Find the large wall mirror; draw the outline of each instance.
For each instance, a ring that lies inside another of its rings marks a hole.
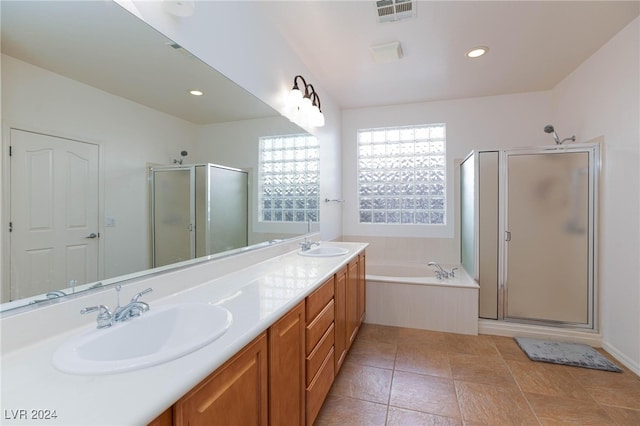
[[[277,239],[285,239],[308,232],[307,220],[289,224],[261,222],[257,218],[259,138],[306,133],[268,106],[113,2],[1,1],[2,61],[3,216],[10,221],[10,232],[3,231],[1,312],[31,304],[43,306],[58,298],[158,271],[153,269],[150,176],[153,167],[211,163],[245,171],[249,175],[246,247],[256,247]],[[28,251],[31,239],[61,237],[50,232],[58,224],[76,230],[82,242],[65,246],[66,256],[54,256],[47,250],[32,250],[26,260],[20,254]],[[202,97],[190,94],[191,89],[203,92]],[[64,164],[62,175],[55,167]],[[87,250],[94,253],[87,262]],[[80,258],[81,267],[72,266]]]

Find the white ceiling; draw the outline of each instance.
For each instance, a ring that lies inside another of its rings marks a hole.
[[[378,23],[375,0],[357,1],[292,1],[260,3],[261,13],[278,28],[313,75],[311,79],[321,96],[323,90],[342,108],[349,108],[507,94],[551,89],[601,47],[640,13],[640,1],[418,1],[415,17],[394,22]],[[404,53],[403,58],[393,63],[375,64],[369,51],[369,46],[399,40]],[[465,52],[476,45],[487,45],[491,50],[484,57],[472,60],[465,57]]]

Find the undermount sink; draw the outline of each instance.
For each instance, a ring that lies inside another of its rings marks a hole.
[[[55,367],[66,373],[93,375],[98,374],[108,374],[135,370],[160,364],[175,359],[199,349],[220,337],[228,330],[232,321],[232,314],[223,307],[200,303],[185,303],[155,307],[141,316],[122,323],[117,323],[107,329],[94,329],[74,337],[62,344],[53,355],[52,361]]]
[[[304,251],[300,251],[299,254],[303,256],[320,257],[324,257],[339,256],[347,254],[349,252],[346,248],[327,246],[320,246]]]

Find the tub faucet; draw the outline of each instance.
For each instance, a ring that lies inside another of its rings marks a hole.
[[[437,279],[445,279],[455,277],[455,271],[459,268],[455,267],[453,268],[449,271],[448,271],[442,267],[439,263],[431,261],[432,262],[428,262],[428,266],[430,266],[435,267],[436,271],[436,275]]]

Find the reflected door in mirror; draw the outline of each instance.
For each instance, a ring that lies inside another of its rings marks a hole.
[[[98,280],[99,245],[98,240],[98,165],[99,147],[93,144],[11,128],[11,219],[12,231],[10,236],[11,254],[11,279],[10,300],[15,300],[67,287],[69,281],[75,281],[78,285]]]

